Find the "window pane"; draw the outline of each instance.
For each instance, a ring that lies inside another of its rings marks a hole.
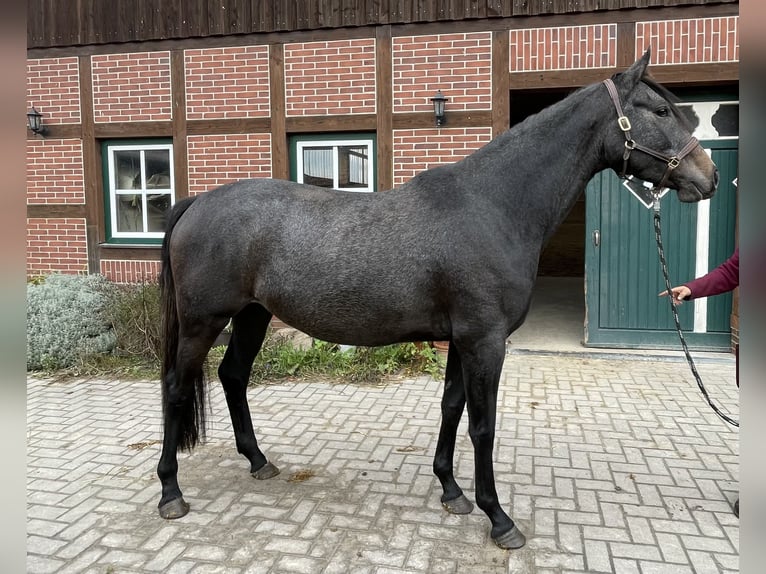
[[[330,188],[334,187],[333,182],[333,147],[303,148],[303,183]]]
[[[338,150],[339,154],[339,187],[344,188],[366,188],[368,184],[368,146],[339,146]]]
[[[171,188],[170,175],[170,151],[167,149],[151,149],[145,151],[146,181],[146,185],[147,189],[165,189],[169,190]]]
[[[167,213],[170,208],[171,199],[169,194],[151,194],[147,196],[147,208],[148,232],[163,232],[165,229],[165,225]]]
[[[140,189],[141,185],[140,169],[141,171],[140,150],[121,150],[114,152],[115,178],[114,185],[115,189]]]
[[[129,195],[116,195],[117,220],[118,232],[143,232],[142,209],[142,197],[139,193]]]

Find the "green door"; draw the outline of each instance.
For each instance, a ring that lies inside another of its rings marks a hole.
[[[588,347],[681,349],[668,300],[656,295],[665,287],[655,237],[652,211],[639,202],[610,169],[596,175],[586,189],[586,315],[584,341]],[[696,204],[681,203],[672,190],[661,199],[662,238],[671,284],[676,285],[702,274],[725,260],[735,248],[736,189],[732,182],[737,174],[737,140],[702,142],[703,147],[710,150],[721,176],[719,188],[713,199]],[[679,308],[681,325],[690,348],[701,350],[727,350],[730,346],[731,293],[683,304]]]

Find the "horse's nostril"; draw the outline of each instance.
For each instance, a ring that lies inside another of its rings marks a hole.
[[[719,183],[720,177],[719,171],[718,168],[715,168],[714,175],[714,187],[717,188]]]

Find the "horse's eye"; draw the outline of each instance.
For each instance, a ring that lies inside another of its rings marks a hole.
[[[667,117],[669,114],[669,110],[668,108],[663,106],[657,109],[656,114],[661,117]]]

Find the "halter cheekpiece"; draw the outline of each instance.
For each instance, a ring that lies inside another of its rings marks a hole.
[[[628,165],[628,160],[632,151],[637,150],[652,156],[666,163],[667,167],[665,172],[659,183],[654,186],[653,190],[659,190],[664,187],[671,171],[679,165],[681,160],[699,145],[698,140],[692,136],[680,152],[673,156],[668,156],[637,143],[632,138],[630,133],[631,127],[630,121],[624,114],[620,102],[618,93],[613,81],[609,79],[602,80],[608,91],[616,110],[618,117],[618,124],[626,139],[623,157],[623,166],[619,178],[625,178]]]

